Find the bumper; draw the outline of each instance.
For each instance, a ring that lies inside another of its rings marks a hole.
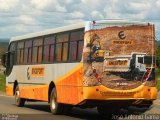
[[[128,90],[117,90],[106,88],[105,86],[101,85],[100,86],[84,87],[83,89],[84,101],[85,99],[102,100],[131,100],[129,99],[134,100],[132,99],[137,100],[155,100],[157,97],[157,91],[156,87],[150,87],[142,85],[134,89]]]

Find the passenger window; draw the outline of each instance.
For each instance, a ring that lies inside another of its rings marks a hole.
[[[71,32],[70,39],[70,43],[69,46],[70,44],[69,49],[69,61],[80,61],[82,56],[83,44],[84,34],[84,30],[77,30],[79,31],[75,31]]]
[[[56,41],[56,49],[55,54],[56,52],[55,57],[57,62],[59,62],[63,61],[64,62],[68,60],[68,43],[69,33],[62,33],[58,35],[57,34]]]
[[[33,48],[32,61],[34,63],[41,63],[42,61],[42,48],[43,42],[43,38],[42,37],[40,38],[36,38],[33,42]]]
[[[27,40],[25,43],[25,47],[24,52],[25,56],[24,57],[24,63],[26,64],[31,63],[31,59],[32,47],[32,40]]]
[[[23,59],[24,47],[24,42],[18,42],[17,49],[17,64],[22,64],[23,63]]]
[[[44,55],[43,53],[44,57],[43,55],[44,59],[44,62],[53,62],[54,60],[54,55],[55,57],[54,52],[55,41],[55,37],[56,36],[53,35],[45,37],[44,44]]]

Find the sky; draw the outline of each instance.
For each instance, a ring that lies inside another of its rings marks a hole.
[[[152,22],[155,24],[156,32],[156,40],[160,40],[160,0],[0,0],[0,38],[10,38],[14,36],[21,35],[41,31],[47,29],[58,27],[65,25],[76,23],[83,21],[97,20],[108,19],[123,19],[139,21],[148,22]]]

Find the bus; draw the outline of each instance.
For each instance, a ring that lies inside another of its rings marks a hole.
[[[3,55],[2,60],[3,65],[6,67],[6,95],[15,96],[15,104],[20,107],[24,106],[26,101],[45,101],[49,103],[51,112],[53,114],[61,114],[65,113],[74,106],[85,108],[96,108],[100,114],[108,114],[117,113],[120,109],[132,106],[143,107],[150,107],[155,99],[157,98],[157,90],[155,86],[156,82],[155,77],[155,31],[154,24],[152,23],[124,20],[99,20],[95,21],[89,21],[65,26],[57,28],[15,37],[11,38],[7,53]]]

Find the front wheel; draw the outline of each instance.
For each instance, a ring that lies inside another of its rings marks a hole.
[[[25,99],[24,98],[20,98],[20,93],[18,85],[15,90],[15,102],[16,106],[21,107],[23,107],[25,103]]]
[[[57,102],[57,93],[55,88],[54,87],[50,95],[50,107],[51,113],[55,115],[60,114],[66,114],[70,111],[72,107],[69,105],[64,104],[60,103]]]

